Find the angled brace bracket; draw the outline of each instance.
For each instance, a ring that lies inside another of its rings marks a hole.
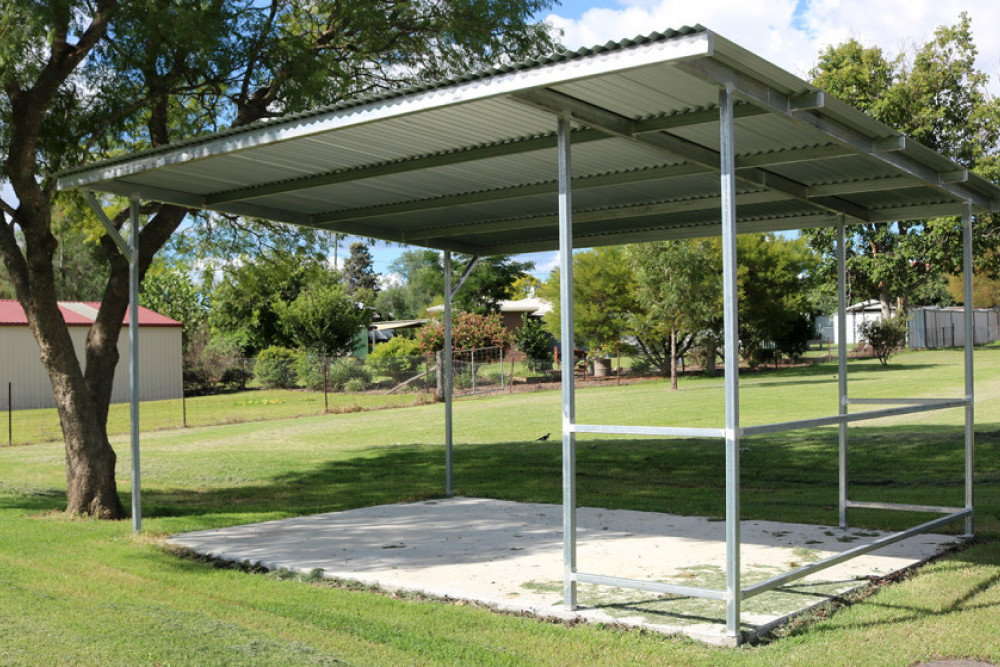
[[[462,286],[476,266],[480,260],[480,256],[473,256],[473,257],[469,264],[464,271],[453,288],[450,295],[450,299],[453,300]]]
[[[129,263],[133,262],[132,251],[128,244],[111,222],[100,204],[89,190],[82,190],[84,196],[111,238],[115,243],[120,251]]]

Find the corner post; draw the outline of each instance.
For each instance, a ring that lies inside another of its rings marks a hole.
[[[444,295],[444,348],[443,353],[444,375],[445,421],[446,471],[446,495],[450,498],[453,494],[453,369],[452,331],[452,262],[450,250],[444,250],[443,255]]]
[[[139,378],[139,325],[138,321],[139,259],[139,207],[137,198],[133,197],[130,199],[129,276],[129,331],[130,353],[130,424],[131,452],[132,522],[133,532],[137,534],[141,531],[142,514],[141,509],[140,451],[139,398],[140,391]]]
[[[967,402],[965,413],[965,509],[973,509],[974,490],[974,338],[972,232],[972,204],[966,203],[963,210],[963,268],[964,314],[965,335],[964,342],[965,397]],[[966,518],[965,529],[966,536],[971,537],[974,533],[974,514]]]
[[[576,454],[574,426],[575,422],[575,358],[573,276],[573,250],[571,184],[570,119],[568,115],[561,115],[558,120],[557,134],[558,140],[558,207],[559,229],[560,293],[560,337],[562,345],[561,381],[562,397],[562,438],[564,573],[564,604],[571,611],[577,607],[576,557]]]
[[[838,415],[844,415],[848,413],[847,394],[846,311],[846,235],[844,215],[840,214],[837,221],[837,293],[838,315],[837,325],[838,351]],[[847,502],[848,469],[847,422],[841,422],[838,427],[839,526],[845,529],[848,525]]]
[[[720,118],[720,148],[721,204],[723,266],[725,355],[726,508],[726,635],[740,642],[741,567],[740,548],[740,465],[738,312],[737,243],[735,189],[735,136],[732,88],[721,88],[719,96]]]

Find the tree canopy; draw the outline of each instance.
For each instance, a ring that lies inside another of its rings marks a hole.
[[[987,75],[975,68],[976,47],[972,39],[970,19],[964,13],[956,25],[939,27],[930,41],[916,49],[911,62],[901,55],[889,59],[878,47],[865,47],[853,39],[825,50],[811,73],[815,84],[933,149],[997,182],[1000,175],[1000,103],[986,92]],[[849,225],[847,249],[853,300],[878,299],[887,318],[891,306],[905,307],[909,303],[938,298],[943,294],[944,275],[961,272],[961,228],[958,219],[942,219]],[[1000,266],[997,255],[989,251],[996,245],[996,232],[990,216],[976,217],[974,239],[977,269],[996,276]],[[805,230],[813,246],[826,255],[832,273],[835,230]],[[933,289],[920,293],[930,283]]]
[[[57,306],[57,237],[54,232],[55,173],[64,168],[108,156],[210,132],[361,95],[549,51],[554,45],[544,26],[531,19],[550,4],[545,0],[441,0],[430,4],[379,0],[301,2],[297,0],[227,0],[129,3],[112,0],[43,0],[0,4],[0,140],[3,164],[0,180],[10,185],[18,201],[0,201],[0,257],[38,343],[57,398],[66,445],[68,510],[112,519],[124,515],[114,479],[115,455],[105,431],[118,340],[128,298],[128,263],[91,215],[82,215],[76,224],[94,229],[109,272],[101,290],[102,304],[87,341],[86,360],[78,359]],[[144,276],[154,257],[189,213],[177,206],[144,206],[138,269]],[[113,223],[120,228],[128,217],[121,205],[108,198]]]

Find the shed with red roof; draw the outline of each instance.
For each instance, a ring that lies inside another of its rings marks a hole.
[[[49,378],[40,359],[39,348],[27,324],[27,318],[19,302],[15,300],[0,300],[0,406],[8,407],[8,382],[10,386],[11,405],[13,409],[50,408],[55,406]],[[139,313],[140,349],[140,400],[145,401],[180,398],[182,390],[182,323],[140,306]],[[61,301],[57,304],[67,324],[78,359],[85,359],[85,342],[90,327],[95,320],[100,304],[96,302]],[[114,374],[112,403],[129,402],[129,376],[128,313],[117,345],[120,358]]]

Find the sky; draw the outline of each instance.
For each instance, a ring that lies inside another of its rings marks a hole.
[[[955,24],[964,10],[971,17],[974,40],[979,50],[978,67],[990,76],[989,89],[993,95],[1000,94],[1000,0],[770,0],[753,2],[744,0],[565,0],[538,17],[562,32],[562,43],[572,49],[600,44],[687,25],[701,24],[726,38],[805,79],[823,48],[854,38],[867,46],[880,46],[890,58],[899,53],[912,53],[915,46],[927,42],[938,26]],[[376,272],[385,274],[404,248],[380,243],[372,249]],[[534,275],[544,279],[556,264],[556,252],[518,256],[535,263]],[[9,191],[5,186],[2,194],[8,202]],[[342,257],[352,239],[343,244]]]

